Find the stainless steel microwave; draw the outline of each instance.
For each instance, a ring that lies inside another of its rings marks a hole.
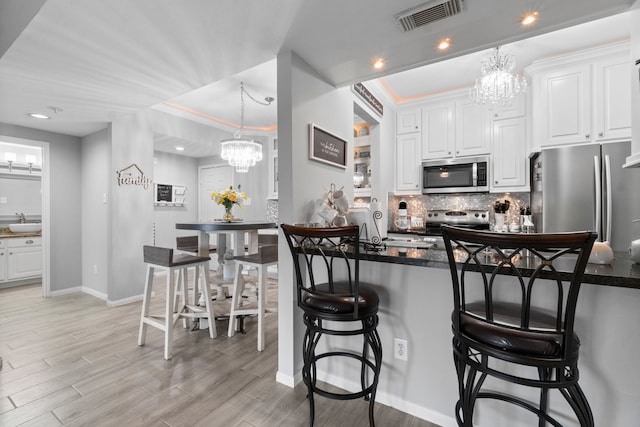
[[[471,157],[428,161],[422,162],[422,194],[428,194],[447,193],[470,192],[489,192],[488,178],[489,166],[489,156],[482,156],[480,157]]]

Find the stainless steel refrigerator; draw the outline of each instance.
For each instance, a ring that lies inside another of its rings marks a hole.
[[[640,238],[640,230],[635,230],[638,225],[632,225],[632,220],[640,217],[640,168],[622,168],[626,158],[630,155],[631,142],[619,142],[565,147],[542,150],[532,162],[532,188],[531,199],[532,217],[536,232],[562,232],[586,230],[598,231],[599,241],[609,241],[614,251],[626,251],[631,240]]]

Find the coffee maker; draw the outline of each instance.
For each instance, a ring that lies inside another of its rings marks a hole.
[[[401,230],[406,230],[409,226],[409,221],[407,209],[407,204],[404,198],[400,200],[398,207],[398,213],[397,218],[395,222],[396,227]]]

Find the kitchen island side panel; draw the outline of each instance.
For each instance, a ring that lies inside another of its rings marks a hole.
[[[379,331],[383,345],[383,363],[377,398],[379,402],[443,426],[455,426],[454,407],[457,397],[457,381],[453,362],[451,342],[452,338],[451,327],[452,294],[451,277],[447,269],[361,261],[361,280],[374,284],[380,296]],[[637,327],[640,322],[640,290],[585,284],[582,288],[576,316],[576,330],[582,341],[580,360],[580,383],[592,407],[597,426],[624,427],[635,424],[640,417],[640,392],[636,386],[640,381],[640,372],[635,357],[640,351],[640,332]],[[478,427],[527,427],[534,422],[529,413],[512,405],[484,400],[479,400],[473,423]],[[319,373],[320,378],[346,389],[358,379],[353,376],[353,368],[336,362]],[[565,426],[577,426],[574,415],[558,392],[551,392],[550,406]],[[495,390],[521,395],[534,401],[538,399],[537,392],[532,389],[489,379],[486,384]],[[394,359],[393,345],[394,338],[406,339],[408,343],[408,361]],[[327,341],[330,346],[359,348],[361,342],[343,343],[332,337]]]

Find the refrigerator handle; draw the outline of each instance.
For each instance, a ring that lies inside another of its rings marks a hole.
[[[612,212],[612,200],[611,175],[610,155],[605,155],[605,168],[606,190],[606,233],[603,240],[606,241],[611,241]]]
[[[598,235],[598,240],[602,242],[601,225],[601,217],[600,219],[601,211],[601,185],[600,164],[599,157],[594,155],[595,196],[596,205],[595,208],[595,229]]]

